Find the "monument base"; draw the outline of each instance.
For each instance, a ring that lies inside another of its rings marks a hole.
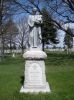
[[[26,93],[31,92],[29,93],[36,92],[34,93],[43,92],[50,92],[50,88],[48,82],[46,81],[45,68],[45,64],[44,60],[47,56],[46,53],[36,48],[37,49],[33,48],[35,49],[32,49],[24,53],[24,55],[23,55],[26,60],[25,65],[25,73],[24,71],[25,77],[24,84],[21,89],[20,92],[22,93]]]
[[[27,86],[24,87],[23,85],[20,91],[20,93],[35,93],[44,92],[42,93],[50,92],[50,88],[48,82],[47,82],[45,86],[41,86],[35,87],[37,86],[33,87],[35,86],[31,87],[33,86],[28,86],[26,87]]]

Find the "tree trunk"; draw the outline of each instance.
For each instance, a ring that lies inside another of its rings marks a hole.
[[[42,50],[44,51],[45,42],[43,40],[42,43]]]
[[[4,57],[4,43],[3,34],[1,34],[0,43],[0,62]]]
[[[24,53],[24,49],[22,45],[22,55]]]
[[[1,38],[0,36],[0,62],[2,58],[1,55],[2,57],[1,45],[2,44],[1,41],[2,43]]]
[[[4,58],[4,38],[2,33],[2,58]]]
[[[12,53],[12,34],[10,32],[10,53]]]
[[[2,29],[2,25],[3,13],[2,15],[3,7],[3,2],[4,1],[0,0],[0,61],[1,61],[4,55],[3,54],[3,36]]]
[[[23,55],[24,51],[23,40],[22,41],[21,45],[22,53]]]

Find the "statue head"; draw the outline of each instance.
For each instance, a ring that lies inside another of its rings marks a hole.
[[[33,11],[34,16],[36,14],[37,10],[37,8],[33,8],[32,13]]]

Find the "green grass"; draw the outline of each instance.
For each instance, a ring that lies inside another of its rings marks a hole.
[[[19,93],[20,89],[22,85],[22,77],[24,74],[24,65],[25,63],[23,58],[19,55],[16,56],[16,58],[12,58],[9,56],[4,59],[0,64],[0,100],[74,100],[74,54],[72,53],[73,54],[57,53],[46,53],[48,54],[48,58],[45,60],[46,64],[46,71],[47,81],[49,82],[51,90],[51,93],[41,94],[43,93],[35,94],[26,94],[22,93],[24,94]]]

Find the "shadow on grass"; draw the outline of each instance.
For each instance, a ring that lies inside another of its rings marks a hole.
[[[21,81],[20,82],[23,86],[24,82],[24,76],[21,76]]]

